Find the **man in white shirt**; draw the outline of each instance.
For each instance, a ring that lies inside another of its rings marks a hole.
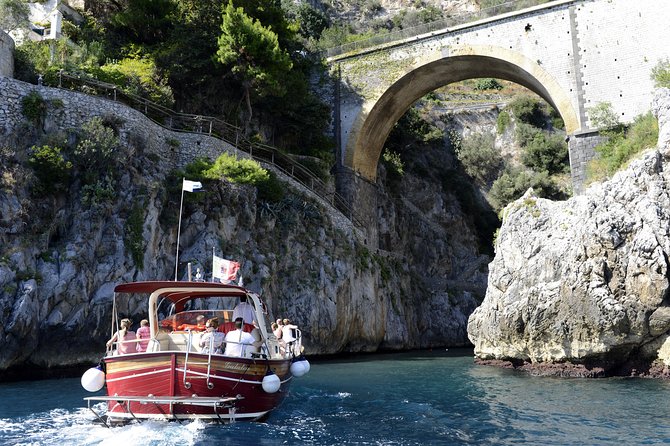
[[[240,303],[235,307],[233,311],[233,315],[232,319],[235,320],[241,317],[246,324],[253,324],[255,318],[255,314],[253,306],[248,302],[246,296],[240,297]]]
[[[242,317],[235,318],[236,329],[231,331],[226,334],[225,339],[226,346],[224,355],[241,357],[245,356],[247,345],[253,345],[255,341],[254,337],[249,333],[243,331],[242,329],[244,321]]]

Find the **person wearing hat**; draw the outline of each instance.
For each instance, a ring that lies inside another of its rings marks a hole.
[[[242,331],[244,320],[241,316],[235,319],[236,329],[228,332],[225,336],[225,341],[226,345],[224,354],[228,356],[234,356],[241,357],[245,356],[247,345],[253,345],[255,341],[254,337],[249,333]]]

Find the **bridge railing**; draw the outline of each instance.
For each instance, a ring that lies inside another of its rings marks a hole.
[[[427,23],[377,36],[348,43],[322,51],[321,54],[326,58],[379,45],[409,38],[447,28],[465,24],[526,8],[549,2],[551,0],[514,0],[502,4],[487,8],[474,12],[455,15],[436,21]]]
[[[138,96],[124,92],[117,86],[91,78],[73,75],[60,71],[58,79],[58,87],[82,92],[87,94],[105,97],[111,100],[120,102],[137,110],[159,125],[170,130],[182,132],[206,134],[224,141],[232,146],[249,154],[252,159],[269,164],[304,186],[325,201],[359,227],[365,226],[346,199],[326,186],[328,185],[309,169],[274,147],[249,140],[245,137],[242,129],[215,117],[200,115],[180,113]]]

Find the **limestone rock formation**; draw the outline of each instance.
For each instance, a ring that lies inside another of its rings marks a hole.
[[[483,360],[504,361],[540,372],[580,375],[663,373],[670,364],[670,280],[669,269],[670,243],[670,174],[667,167],[670,154],[670,90],[658,90],[653,107],[661,128],[658,148],[647,151],[609,181],[591,186],[584,194],[563,202],[555,202],[535,197],[531,191],[505,209],[504,221],[497,240],[495,257],[489,268],[489,283],[484,303],[469,317],[468,334],[475,347],[475,356]],[[564,362],[566,367],[555,367]]]

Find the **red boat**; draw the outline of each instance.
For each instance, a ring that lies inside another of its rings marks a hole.
[[[279,340],[267,325],[265,307],[258,295],[238,286],[218,283],[153,281],[122,284],[115,287],[112,327],[118,328],[117,310],[148,296],[147,304],[150,337],[146,342],[146,351],[118,355],[119,341],[111,343],[99,367],[90,369],[82,377],[82,384],[88,391],[98,391],[106,384],[107,395],[87,397],[89,408],[107,425],[145,419],[203,419],[223,422],[264,419],[286,396],[293,377],[300,376],[309,370],[309,362],[301,355],[302,343],[300,330],[293,328]],[[217,318],[219,326],[209,330],[225,334],[236,329],[234,318],[235,309],[244,299],[247,303],[247,314],[253,314],[252,324],[243,324],[242,330],[252,335],[254,344],[243,344],[227,339],[225,352],[236,350],[235,355],[201,345],[201,320]],[[90,404],[102,401],[109,402],[106,416],[99,415]],[[139,340],[123,341],[139,344]]]

